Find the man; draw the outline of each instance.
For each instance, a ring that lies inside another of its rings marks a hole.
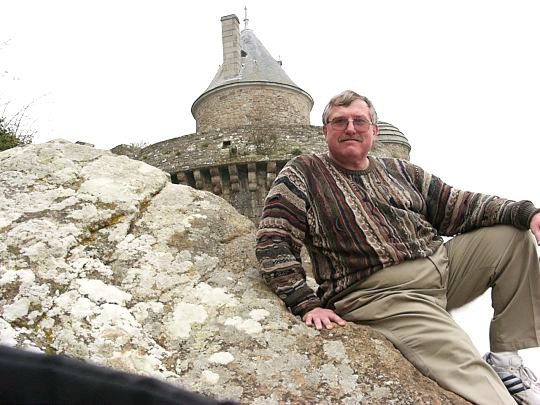
[[[529,201],[516,202],[491,196],[457,190],[407,161],[367,156],[378,135],[376,110],[368,99],[351,91],[345,91],[330,100],[323,114],[323,131],[328,147],[328,154],[299,156],[289,162],[277,177],[266,199],[258,233],[256,251],[266,283],[307,325],[322,329],[345,324],[346,320],[369,325],[382,333],[424,374],[473,403],[493,405],[515,403],[540,404],[540,388],[533,373],[523,366],[517,350],[540,345],[540,272],[535,243],[529,228],[540,243],[540,211]],[[490,329],[491,352],[482,359],[465,333],[453,320],[448,312],[476,298],[491,287],[494,315]],[[307,286],[300,260],[300,250],[304,243],[311,257],[314,278],[320,286],[316,294]],[[440,236],[456,236],[445,244]]]

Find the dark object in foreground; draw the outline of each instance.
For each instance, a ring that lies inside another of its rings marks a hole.
[[[58,355],[47,355],[29,352],[0,345],[0,404],[127,404],[148,404],[233,405],[233,402],[219,401],[186,391],[167,383],[148,377],[116,371]]]

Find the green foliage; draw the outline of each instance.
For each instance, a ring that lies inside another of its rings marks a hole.
[[[31,143],[33,138],[33,133],[21,130],[21,124],[25,115],[26,107],[25,109],[12,117],[8,119],[4,111],[0,117],[0,151],[6,150],[14,147]]]
[[[5,118],[0,117],[0,151],[6,150],[14,147],[19,145],[20,143],[15,133],[14,133],[6,122]]]
[[[297,156],[302,154],[302,150],[298,148],[294,148],[291,153],[292,153],[293,156]]]
[[[141,140],[137,142],[133,142],[127,145],[133,149],[137,149],[139,150],[144,148],[150,144],[144,140]]]

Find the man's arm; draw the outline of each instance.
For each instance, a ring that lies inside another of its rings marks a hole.
[[[308,311],[321,306],[320,300],[306,282],[306,276],[300,260],[300,252],[307,228],[307,211],[309,204],[306,194],[306,187],[301,172],[295,167],[290,164],[280,172],[266,198],[257,236],[256,255],[262,267],[262,277],[270,289],[279,296],[295,315],[304,316]]]
[[[530,229],[532,217],[537,211],[533,203],[529,201],[514,201],[490,195],[460,190],[445,183],[439,178],[424,171],[416,165],[409,165],[415,171],[416,184],[423,196],[426,204],[426,216],[429,222],[438,230],[441,235],[452,236],[477,228],[500,224],[511,225],[521,229]]]
[[[325,327],[330,330],[335,323],[342,326],[346,323],[334,311],[320,307],[321,301],[307,284],[304,270],[301,264],[300,253],[307,230],[307,212],[309,205],[306,185],[300,170],[291,163],[280,172],[266,198],[261,220],[257,234],[256,255],[262,266],[262,276],[267,285],[281,298],[294,314],[301,316],[306,325],[313,326],[319,330]]]

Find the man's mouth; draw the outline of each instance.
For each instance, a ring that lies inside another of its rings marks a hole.
[[[342,138],[339,140],[340,142],[355,141],[360,143],[363,142],[363,138],[357,137],[349,137],[347,138]]]

